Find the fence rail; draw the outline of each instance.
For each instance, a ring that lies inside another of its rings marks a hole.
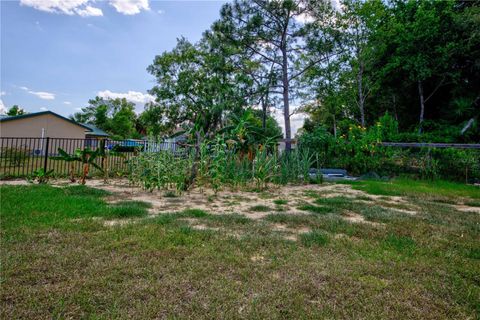
[[[469,144],[447,143],[406,143],[386,142],[385,142],[378,143],[383,146],[398,147],[408,147],[421,148],[425,147],[434,148],[446,148],[467,149],[480,149],[480,144]]]
[[[90,148],[92,150],[98,149],[101,145],[99,139],[48,138],[34,138],[0,137],[0,179],[30,176],[36,170],[43,168],[46,171],[53,169],[56,176],[67,176],[72,164],[62,160],[53,159],[53,157],[59,155],[58,150],[60,148],[69,154],[73,154],[78,149]],[[95,159],[99,166],[108,166],[108,171],[112,174],[123,174],[127,172],[128,168],[128,161],[135,156],[141,151],[156,152],[167,150],[178,152],[180,147],[174,142],[151,142],[140,140],[126,140],[118,141],[105,139],[105,151],[113,150],[115,155],[111,155],[106,158],[106,162],[99,158]],[[81,170],[81,163],[74,163],[74,170],[78,175]],[[95,168],[91,168],[92,175],[101,173]]]

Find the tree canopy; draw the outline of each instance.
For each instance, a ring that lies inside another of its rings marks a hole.
[[[335,134],[338,128],[350,123],[369,127],[388,111],[399,123],[399,130],[412,133],[433,132],[449,136],[444,139],[466,141],[478,138],[480,45],[479,3],[462,1],[408,0],[377,1],[344,0],[334,8],[329,1],[280,0],[276,1],[253,1],[235,0],[224,5],[220,12],[220,17],[205,34],[199,43],[193,44],[182,38],[173,50],[156,57],[148,71],[156,77],[158,83],[150,92],[158,99],[147,107],[144,116],[157,133],[187,124],[196,125],[204,132],[213,132],[226,125],[225,119],[231,114],[239,115],[252,107],[262,111],[259,115],[264,120],[273,107],[282,110],[286,142],[291,138],[290,120],[293,104],[310,117],[308,125],[322,125]]]
[[[155,85],[149,91],[155,98],[138,117],[134,111],[134,105],[125,100],[96,98],[89,101],[90,105],[74,116],[75,120],[93,124],[120,138],[145,135],[164,136],[183,130],[209,137],[221,132],[236,119],[254,117],[266,133],[273,110],[278,109],[283,115],[284,136],[288,144],[292,137],[290,119],[294,112],[305,112],[308,118],[304,130],[320,125],[336,136],[339,130],[350,125],[359,125],[367,129],[387,112],[398,122],[400,131],[425,138],[433,134],[446,141],[478,141],[480,137],[478,121],[480,110],[480,7],[477,2],[457,0],[343,0],[335,7],[330,1],[306,0],[235,0],[222,6],[220,16],[195,44],[181,37],[173,49],[157,55],[147,70],[155,79]]]

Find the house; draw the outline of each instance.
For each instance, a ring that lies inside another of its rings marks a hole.
[[[90,131],[85,132],[85,138],[88,139],[95,139],[99,140],[101,139],[105,139],[109,137],[109,134],[104,131],[101,129],[93,125],[84,123],[82,125],[89,128],[91,130]]]
[[[48,150],[49,154],[55,154],[59,148],[72,151],[77,148],[96,145],[96,140],[108,137],[108,134],[94,126],[78,123],[51,111],[40,112],[14,116],[0,116],[0,132],[1,148],[19,148],[27,150],[35,154],[45,154],[46,137],[50,138]]]
[[[96,130],[84,124],[81,124],[51,111],[45,111],[41,112],[33,113],[15,116],[0,116],[0,137],[5,138],[15,137],[22,138],[46,138],[44,137],[57,138],[86,139],[88,134],[92,133],[97,137]],[[101,133],[104,134],[103,130]]]

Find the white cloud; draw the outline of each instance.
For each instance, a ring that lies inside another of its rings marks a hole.
[[[43,111],[48,111],[48,108],[44,107],[40,107],[40,110]]]
[[[41,11],[52,13],[64,14],[69,15],[78,15],[83,17],[92,16],[102,16],[103,14],[102,10],[98,8],[93,7],[87,4],[92,0],[20,0],[20,5],[28,6]]]
[[[90,6],[86,6],[85,9],[78,9],[76,10],[77,14],[83,17],[94,16],[103,16],[103,13],[101,9]]]
[[[315,18],[309,14],[303,13],[299,15],[294,17],[294,19],[298,22],[303,24],[310,23],[315,21]]]
[[[109,90],[103,90],[105,91],[100,91],[96,94],[102,98],[109,98],[113,99],[120,98],[120,99],[124,98],[128,101],[132,102],[136,104],[143,104],[154,101],[155,100],[154,96],[140,92],[134,91],[129,91],[126,93],[118,93],[112,92]]]
[[[29,93],[36,96],[41,99],[48,100],[54,100],[55,98],[55,94],[47,92],[39,91],[28,91],[28,93]]]
[[[163,14],[166,12],[163,10],[158,10],[157,13],[159,14]]]
[[[2,96],[6,95],[6,92],[5,91],[1,91],[0,94],[0,96]]]
[[[0,114],[6,114],[7,110],[2,100],[0,98]]]
[[[143,10],[147,10],[146,11],[150,10],[149,5],[149,1],[147,0],[110,0],[110,5],[112,5],[117,11],[118,12],[127,15],[134,15],[139,13]]]
[[[23,86],[19,87],[19,88],[26,91],[30,94],[34,95],[41,99],[48,100],[54,100],[55,98],[55,94],[53,93],[41,91],[33,91],[26,87]]]
[[[64,101],[63,103],[66,105],[71,105],[71,102],[69,101]]]

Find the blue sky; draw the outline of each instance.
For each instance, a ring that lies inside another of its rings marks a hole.
[[[153,60],[154,56],[174,47],[178,37],[184,36],[191,41],[198,41],[202,34],[219,16],[222,1],[180,1],[112,0],[101,1],[87,0],[23,0],[19,1],[1,1],[1,79],[0,88],[2,105],[7,108],[17,104],[29,112],[35,112],[47,109],[68,116],[88,104],[88,100],[98,95],[109,97],[125,97],[137,103],[137,111],[143,111],[143,103],[152,98],[146,93],[154,84],[153,77],[147,73],[146,68]]]

